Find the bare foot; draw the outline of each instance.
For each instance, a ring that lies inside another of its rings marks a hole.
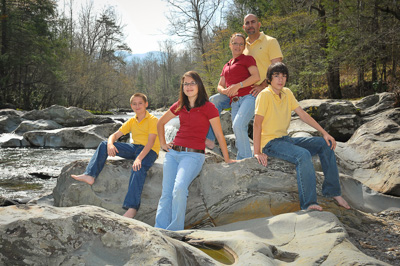
[[[95,179],[91,176],[83,174],[79,175],[72,175],[70,176],[76,180],[87,183],[87,184],[92,185],[94,183]]]
[[[333,197],[338,203],[341,206],[347,209],[350,209],[351,208],[348,203],[344,200],[344,198],[340,196],[335,196],[337,197]]]
[[[205,144],[207,148],[212,150],[213,148],[214,150],[215,145],[214,141],[210,140],[211,139],[206,139]]]
[[[306,209],[309,210],[314,210],[321,211],[324,209],[322,207],[316,204],[312,205],[311,205]]]
[[[125,213],[123,216],[126,217],[130,218],[134,218],[137,212],[137,210],[133,208],[129,208]]]

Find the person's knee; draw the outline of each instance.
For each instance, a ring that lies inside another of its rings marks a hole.
[[[173,198],[181,200],[186,200],[186,199],[188,195],[188,188],[187,188],[184,186],[179,186],[178,184],[178,186],[174,188],[173,193]]]
[[[307,163],[309,162],[311,163],[312,162],[312,158],[311,153],[307,150],[303,149],[305,150],[302,150],[302,151],[298,153],[297,160],[300,162],[304,162],[302,163],[307,162]]]

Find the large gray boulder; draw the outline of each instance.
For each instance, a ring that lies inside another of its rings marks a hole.
[[[71,107],[67,108],[62,106],[54,105],[50,107],[42,110],[33,110],[24,114],[22,117],[28,120],[37,120],[41,119],[46,120],[52,120],[61,125],[65,127],[72,127],[83,126],[93,124],[97,124],[110,123],[113,121],[109,118],[96,116],[87,111],[80,108],[75,107]]]
[[[375,191],[389,195],[400,197],[400,128],[399,124],[392,120],[387,118],[386,113],[382,113],[382,116],[375,119],[363,125],[358,129],[347,143],[339,144],[336,150],[339,165],[344,171],[353,176],[353,178],[359,181]]]
[[[39,147],[60,148],[83,148],[87,149],[92,148],[96,148],[100,142],[106,140],[113,133],[118,130],[122,123],[110,123],[108,124],[95,125],[91,125],[80,127],[70,127],[58,129],[50,130],[40,130],[30,131],[23,134],[24,139],[26,139],[33,146]]]
[[[185,223],[187,228],[209,225],[217,226],[248,219],[275,215],[300,210],[299,205],[295,169],[294,165],[279,159],[271,158],[268,163],[268,167],[263,167],[253,158],[232,164],[221,163],[214,155],[209,155],[199,176],[194,180],[189,188],[188,202]],[[88,161],[77,161],[65,167],[57,180],[57,184],[53,191],[54,204],[61,207],[74,206],[86,204],[98,206],[105,208],[119,214],[123,214],[122,203],[127,192],[127,188],[131,171],[132,160],[109,160],[92,186],[72,179],[69,175],[84,173]],[[150,225],[154,225],[156,211],[162,188],[162,167],[164,152],[160,152],[160,156],[149,171],[144,185],[140,210],[135,218]],[[343,195],[349,201],[350,205],[362,210],[375,211],[383,211],[385,207],[377,203],[387,200],[384,195],[380,199],[371,195],[344,190]],[[333,200],[321,196],[321,188],[323,177],[322,172],[317,172],[319,203],[329,210],[338,209]],[[350,176],[341,175],[341,179],[349,183],[353,180]],[[391,203],[400,205],[400,198]],[[362,184],[358,183],[358,189],[362,190]],[[370,203],[377,199],[376,205]],[[351,183],[354,190],[356,183]],[[387,205],[388,209],[394,205]],[[316,165],[317,169],[321,167]],[[365,195],[369,196],[364,199]]]
[[[0,208],[0,263],[7,265],[18,265],[22,263],[29,265],[224,265],[228,264],[243,265],[314,265],[323,263],[329,265],[388,265],[362,253],[349,241],[347,231],[333,214],[326,212],[300,212],[281,215],[274,217],[251,220],[205,230],[195,230],[174,232],[156,229],[136,220],[122,217],[101,208],[89,206],[62,208],[31,206],[18,207],[12,206]],[[211,257],[195,247],[208,248]]]
[[[0,118],[0,134],[3,133],[10,133],[15,130],[18,126],[23,120],[19,115],[1,115]]]
[[[13,132],[13,133],[21,135],[26,132],[30,131],[39,130],[49,130],[62,128],[62,126],[54,121],[50,120],[46,120],[41,119],[34,121],[28,120],[22,121],[18,126]]]

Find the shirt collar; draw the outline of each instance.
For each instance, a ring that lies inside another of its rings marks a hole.
[[[249,40],[249,37],[246,38],[246,43],[249,45],[251,45],[257,42],[263,40],[261,39],[265,38],[265,34],[262,32],[260,32],[259,38],[252,43],[250,44],[248,40]]]
[[[147,118],[148,118],[150,114],[146,109],[146,112],[145,116],[142,121]],[[136,113],[135,114],[134,118],[138,121]]]
[[[275,92],[272,88],[270,84],[267,88],[274,96],[279,97],[279,95],[275,93]],[[284,89],[282,89],[281,92],[282,95],[286,95],[286,92],[285,94]]]
[[[237,61],[241,60],[241,59],[246,55],[242,54],[241,55],[235,58],[231,58],[233,59],[229,60],[228,65],[232,65],[233,64]]]

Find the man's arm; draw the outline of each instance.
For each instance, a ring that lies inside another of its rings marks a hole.
[[[261,140],[262,124],[264,117],[260,115],[255,114],[253,126],[253,140],[254,152],[254,156],[257,158],[258,162],[264,166],[267,166],[267,162],[268,156],[261,151]]]
[[[152,148],[155,142],[157,135],[158,134],[149,134],[147,143],[142,150],[135,160],[132,167],[134,171],[138,171],[141,167],[141,163],[142,161]]]
[[[258,85],[251,86],[254,88],[249,92],[255,97],[256,97],[262,90],[268,86],[268,84],[266,80],[266,77],[260,77],[260,79],[263,79],[263,82]],[[278,58],[271,59],[271,65],[275,63],[280,62],[282,61],[282,57],[278,57]]]
[[[294,110],[297,114],[298,114],[301,120],[314,128],[320,132],[325,140],[328,146],[330,146],[333,151],[336,147],[336,143],[335,139],[324,130],[314,119],[299,106]],[[331,144],[332,142],[332,146]]]

